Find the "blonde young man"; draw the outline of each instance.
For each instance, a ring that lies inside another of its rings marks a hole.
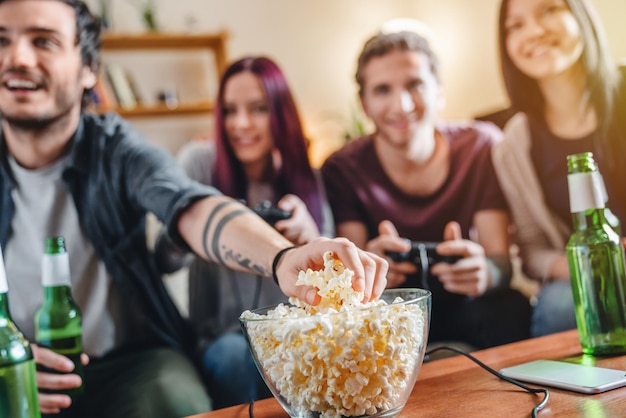
[[[494,125],[483,123],[438,123],[436,119],[444,100],[438,72],[438,61],[426,39],[414,32],[404,31],[392,33],[379,33],[367,41],[359,57],[356,76],[362,108],[375,125],[374,133],[349,143],[329,158],[321,168],[336,225],[337,233],[382,256],[389,252],[407,253],[411,249],[406,240],[435,242],[444,241],[435,248],[439,255],[461,257],[456,263],[439,262],[428,266],[423,275],[416,269],[421,260],[419,256],[410,261],[391,263],[387,286],[428,287],[433,293],[430,342],[455,340],[480,349],[529,337],[530,306],[524,296],[509,288],[511,274],[507,228],[509,223],[506,203],[496,181],[490,155],[491,145],[500,139],[501,133]],[[476,232],[477,240],[470,240],[470,231]]]

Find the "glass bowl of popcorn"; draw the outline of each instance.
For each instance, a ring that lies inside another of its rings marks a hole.
[[[428,335],[430,313],[431,293],[423,289],[407,288],[386,290],[379,300],[361,304],[362,296],[351,288],[352,272],[327,252],[324,270],[300,272],[298,284],[316,285],[323,300],[319,305],[312,306],[293,298],[288,303],[244,312],[240,318],[242,328],[258,369],[275,397],[292,418],[395,417],[402,410],[414,386],[423,361]]]

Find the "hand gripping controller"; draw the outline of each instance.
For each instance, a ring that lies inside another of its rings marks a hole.
[[[426,242],[412,241],[410,251],[406,252],[402,252],[386,251],[385,253],[393,262],[400,262],[407,261],[412,262],[418,266],[428,270],[430,266],[440,262],[444,262],[452,264],[463,258],[462,256],[452,255],[441,255],[437,253],[436,248],[439,242]],[[424,258],[428,262],[424,266]]]
[[[257,204],[253,209],[253,211],[271,225],[273,226],[277,221],[287,219],[291,217],[291,212],[282,210],[278,207],[272,206],[271,201],[266,200]]]

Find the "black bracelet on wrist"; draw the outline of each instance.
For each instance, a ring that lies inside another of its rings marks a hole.
[[[273,279],[278,286],[279,284],[278,279],[276,274],[276,270],[278,263],[284,254],[288,251],[297,248],[296,246],[290,246],[292,247],[288,247],[284,248],[278,252],[274,258],[272,265],[272,275]]]

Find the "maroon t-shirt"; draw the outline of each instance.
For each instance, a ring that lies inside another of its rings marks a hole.
[[[377,157],[371,135],[351,142],[329,157],[322,167],[322,173],[336,225],[349,221],[359,221],[366,224],[370,240],[378,235],[378,224],[385,219],[391,220],[402,237],[417,241],[442,241],[445,224],[453,220],[460,223],[464,237],[468,238],[474,214],[483,209],[507,209],[505,200],[499,187],[492,163],[490,150],[493,143],[501,138],[501,132],[494,124],[482,122],[440,124],[437,129],[450,143],[450,170],[447,178],[439,190],[429,196],[414,196],[405,194],[393,183],[384,171]]]

